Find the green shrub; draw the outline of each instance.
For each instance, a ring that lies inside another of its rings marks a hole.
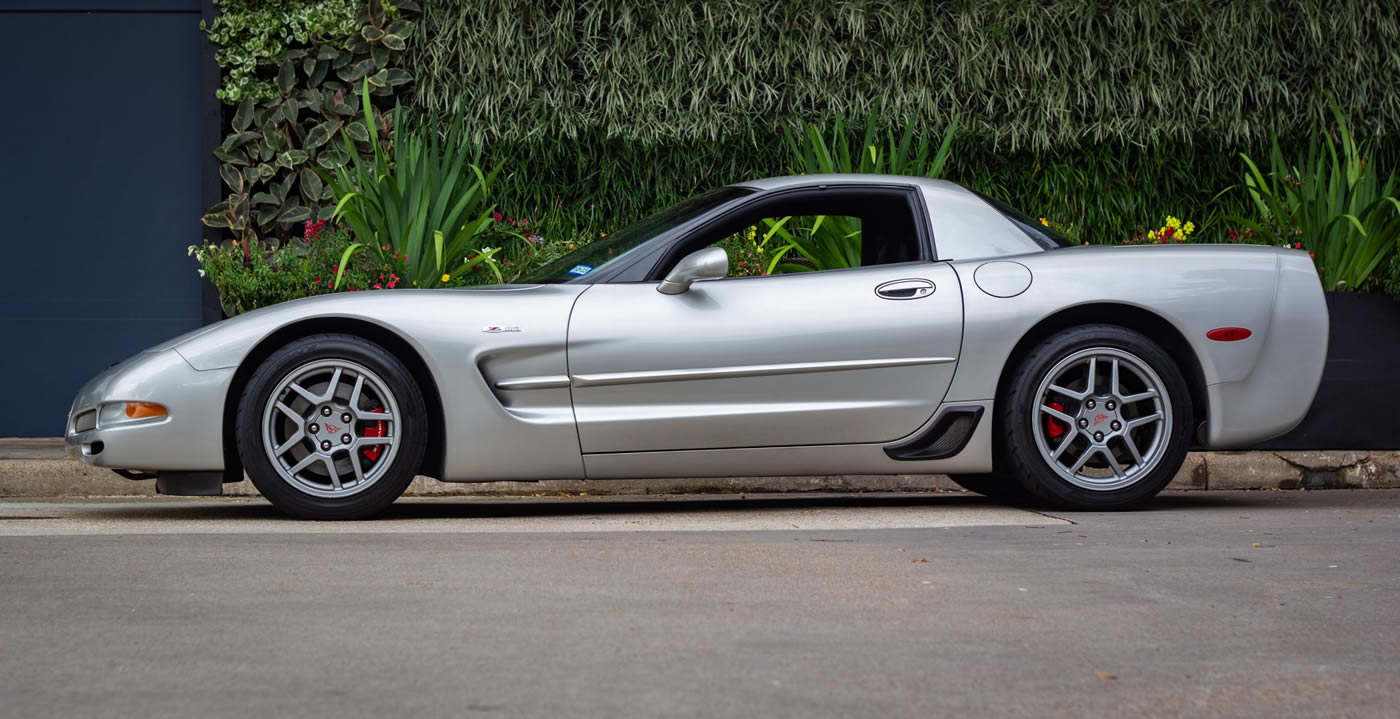
[[[234,43],[218,51],[226,74],[225,98],[239,98],[227,136],[214,153],[221,162],[220,173],[229,194],[206,213],[202,222],[211,228],[227,229],[246,250],[262,241],[280,241],[296,236],[299,224],[309,219],[323,219],[331,215],[330,192],[314,170],[337,167],[346,157],[337,139],[343,129],[361,145],[369,140],[367,125],[358,120],[354,88],[367,81],[380,108],[394,105],[394,91],[409,81],[411,75],[397,64],[417,6],[408,1],[381,9],[378,2],[357,3],[362,11],[347,24],[343,4],[331,2],[304,5],[276,2],[266,5],[239,4],[237,12],[226,11],[209,30],[212,41]],[[270,35],[269,24],[284,20],[293,24]],[[259,32],[238,34],[250,27],[262,28]]]
[[[477,155],[460,121],[454,122],[445,137],[406,128],[400,129],[392,145],[380,141],[367,80],[361,90],[364,124],[368,128],[370,155],[360,153],[347,130],[342,137],[350,162],[325,175],[336,200],[334,218],[345,222],[352,230],[357,241],[345,249],[342,267],[349,265],[350,258],[359,253],[372,254],[381,265],[392,266],[411,287],[428,288],[462,284],[480,264],[489,268],[497,282],[504,281],[492,256],[500,250],[478,245],[494,221],[488,195],[497,171],[484,173],[474,161]]]
[[[1241,155],[1247,167],[1243,188],[1256,207],[1258,220],[1238,220],[1256,231],[1264,241],[1298,246],[1313,253],[1324,288],[1330,291],[1350,291],[1362,288],[1374,270],[1394,252],[1400,240],[1400,183],[1394,171],[1383,179],[1368,145],[1355,142],[1339,107],[1332,104],[1337,136],[1321,128],[1315,131],[1306,154],[1290,162],[1275,139],[1266,174],[1246,153]]]
[[[340,269],[338,264],[345,248],[350,244],[349,234],[344,231],[309,222],[303,238],[268,249],[254,246],[246,252],[241,245],[231,243],[190,246],[188,251],[200,264],[199,274],[207,277],[218,291],[224,314],[231,316],[288,300],[334,292],[334,277]],[[390,270],[374,264],[371,256],[356,257],[345,271],[344,289],[354,291],[392,287],[395,283]]]

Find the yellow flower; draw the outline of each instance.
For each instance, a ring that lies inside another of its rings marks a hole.
[[[600,232],[600,237],[606,237],[608,233],[604,232]]]
[[[1157,236],[1157,232],[1154,230],[1152,230],[1148,232],[1148,239],[1155,240]]]
[[[1046,218],[1040,216],[1039,221],[1043,226],[1049,226],[1049,223]]]
[[[1187,221],[1182,229],[1184,235],[1189,235],[1194,232],[1195,226],[1193,222]]]
[[[443,274],[440,281],[445,283],[447,282],[451,279],[449,274]]]
[[[574,248],[574,244],[573,243],[569,243],[567,246],[567,249],[572,249]]]
[[[1166,226],[1172,228],[1181,228],[1181,223],[1179,219],[1173,216],[1168,216],[1166,220]]]

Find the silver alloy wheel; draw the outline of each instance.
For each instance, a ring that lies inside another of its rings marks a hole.
[[[399,449],[399,408],[392,393],[380,377],[361,364],[341,359],[327,359],[308,363],[287,374],[272,392],[262,415],[262,438],[264,450],[282,479],[306,494],[326,498],[346,497],[366,490],[386,473]]]
[[[1128,352],[1116,348],[1098,347],[1077,351],[1055,364],[1044,376],[1034,397],[1035,407],[1031,415],[1032,433],[1043,460],[1063,479],[1081,488],[1107,492],[1132,485],[1148,474],[1165,455],[1173,419],[1171,403],[1161,379],[1143,360]]]

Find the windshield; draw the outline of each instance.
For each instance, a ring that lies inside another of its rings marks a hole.
[[[720,187],[686,200],[636,222],[578,249],[543,267],[521,282],[528,283],[556,283],[575,282],[621,259],[650,240],[707,212],[738,197],[749,194],[753,191],[737,187]]]
[[[1040,246],[1046,249],[1053,249],[1074,246],[1074,242],[1058,231],[1047,225],[1032,219],[1023,213],[980,192],[975,193],[997,210]]]

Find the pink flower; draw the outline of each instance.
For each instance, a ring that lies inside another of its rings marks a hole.
[[[503,216],[500,212],[493,212],[492,214],[493,220],[498,222],[502,220]]]
[[[373,289],[382,289],[382,285],[379,283],[377,283],[373,285]]]

